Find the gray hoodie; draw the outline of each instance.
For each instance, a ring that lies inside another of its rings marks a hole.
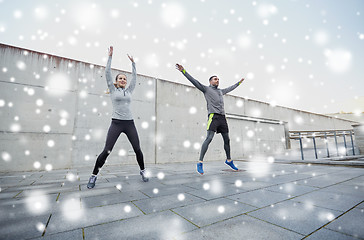
[[[111,64],[112,56],[109,56],[105,71],[107,84],[109,89],[113,108],[112,118],[122,120],[134,120],[130,109],[131,97],[136,84],[136,70],[135,63],[132,63],[132,78],[128,87],[126,88],[116,88],[111,74]]]
[[[207,106],[208,114],[213,113],[222,114],[220,115],[225,115],[224,107],[224,103],[223,96],[233,90],[240,85],[239,82],[227,88],[223,89],[219,89],[218,87],[210,85],[208,86],[202,84],[197,80],[195,79],[184,70],[182,72],[187,79],[197,88],[204,93],[204,96],[206,100],[207,104]]]

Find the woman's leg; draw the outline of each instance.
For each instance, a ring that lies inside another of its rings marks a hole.
[[[143,154],[141,150],[140,145],[138,134],[135,126],[134,121],[130,121],[126,127],[124,131],[133,148],[134,152],[135,152],[137,161],[140,168],[140,170],[144,170],[144,161]]]
[[[98,156],[93,172],[94,175],[97,175],[99,171],[104,164],[106,160],[106,159],[111,152],[116,142],[122,131],[122,127],[121,123],[118,123],[117,120],[112,120],[112,122],[109,128],[108,132],[104,149],[100,155]]]

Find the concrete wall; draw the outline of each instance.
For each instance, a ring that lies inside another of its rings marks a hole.
[[[0,171],[12,171],[35,170],[34,163],[40,163],[40,170],[50,163],[53,169],[73,167],[84,167],[92,169],[97,156],[103,149],[108,128],[110,124],[112,108],[109,96],[105,92],[107,88],[104,73],[104,67],[0,44],[0,151],[1,155]],[[133,95],[132,109],[146,164],[159,163],[197,161],[201,145],[205,138],[207,117],[206,103],[202,93],[193,87],[162,80],[158,80],[147,76],[138,75],[138,83]],[[351,129],[353,122],[282,107],[273,107],[265,103],[229,95],[224,98],[230,131],[232,158],[244,158],[256,154],[273,154],[286,148],[286,129],[296,130]],[[108,159],[108,164],[136,164],[134,153],[125,135],[121,135]],[[225,159],[221,135],[216,135],[206,155],[207,160]],[[131,73],[113,69],[113,77],[121,71],[129,77]],[[251,119],[243,118],[250,115]],[[127,69],[132,66],[123,66]]]
[[[159,163],[182,161],[197,161],[199,157],[200,147],[206,136],[207,118],[206,102],[202,93],[194,87],[158,80],[157,85],[157,159]],[[275,123],[265,123],[263,119],[254,118],[250,120],[236,118],[232,117],[226,117],[229,125],[231,144],[231,154],[233,158],[244,158],[251,154],[259,152],[260,153],[273,152],[273,149],[277,150],[281,150],[285,149],[285,142],[281,140],[285,138],[284,125]],[[223,141],[221,135],[215,135],[214,139],[211,143],[205,157],[206,159],[215,160],[226,158],[223,146]],[[232,96],[225,96],[225,103],[226,113],[240,116],[244,115],[243,99]]]
[[[364,152],[364,124],[354,124],[353,126],[355,137],[355,144],[358,149],[360,154],[363,154]]]
[[[327,116],[343,119],[344,119],[356,122],[363,123],[364,123],[364,112],[361,112],[357,113],[339,113],[327,114]]]
[[[0,65],[2,70],[0,74],[0,98],[5,105],[0,108],[0,151],[2,155],[1,166],[1,171],[34,170],[34,162],[39,162],[43,170],[47,163],[52,165],[53,169],[80,166],[90,167],[94,164],[96,157],[103,149],[108,128],[110,124],[112,107],[109,95],[105,94],[107,87],[104,74],[104,67],[96,66],[86,63],[12,47],[0,44]],[[155,91],[155,80],[149,77],[139,76],[136,90],[133,96],[133,111],[135,122],[141,137],[141,144],[145,156],[153,156],[145,158],[146,163],[154,163],[155,159],[154,135],[155,131],[155,123],[151,120],[155,113],[155,100],[153,96]],[[127,163],[135,163],[135,156],[131,146],[123,134],[108,159],[108,164]],[[113,69],[112,75],[122,72],[129,77],[130,73]],[[143,122],[149,123],[147,128],[140,127]]]

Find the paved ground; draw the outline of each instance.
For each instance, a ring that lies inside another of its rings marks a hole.
[[[95,189],[88,190],[86,186],[91,169],[54,170],[50,172],[24,172],[8,174],[4,173],[0,174],[0,239],[195,239],[325,239],[364,239],[364,169],[360,168],[302,164],[258,163],[236,162],[242,171],[232,172],[221,162],[205,162],[205,175],[201,176],[195,172],[195,165],[190,163],[157,165],[148,166],[152,176],[149,183],[142,182],[136,166],[106,166],[102,169]]]

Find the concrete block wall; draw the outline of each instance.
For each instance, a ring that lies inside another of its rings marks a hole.
[[[108,128],[111,121],[112,108],[110,98],[105,92],[107,88],[104,72],[104,67],[74,60],[50,55],[7,45],[0,44],[0,161],[0,171],[18,171],[44,169],[49,164],[55,169],[74,167],[83,167],[92,169],[97,156],[103,149]],[[201,145],[206,135],[207,112],[205,100],[202,93],[193,87],[153,78],[148,76],[138,75],[138,82],[133,95],[132,110],[146,164],[197,161]],[[230,131],[232,158],[245,158],[250,155],[261,154],[269,154],[285,149],[285,128],[296,130],[349,129],[353,122],[277,106],[273,107],[265,103],[230,95],[226,95],[225,100],[226,113],[239,116],[251,116],[251,120],[228,117]],[[121,135],[108,159],[108,164],[136,164],[135,156],[131,146],[124,135]],[[222,139],[220,135],[216,135],[206,155],[206,160],[214,160],[225,159]],[[112,75],[122,72],[130,78],[130,72],[113,69]],[[121,66],[125,69],[131,69],[131,66]],[[264,119],[276,120],[274,122],[264,121]],[[282,124],[277,124],[280,120]]]
[[[91,169],[95,162],[97,156],[103,149],[108,128],[110,124],[112,108],[109,95],[105,94],[107,87],[104,72],[104,67],[23,49],[0,44],[0,64],[1,68],[0,79],[0,99],[3,105],[0,109],[0,151],[2,158],[0,164],[0,171],[14,171],[35,170],[34,163],[40,165],[39,169],[44,169],[47,164],[51,165],[53,169],[75,167],[87,167]],[[133,111],[135,122],[141,137],[141,145],[145,156],[152,156],[145,158],[146,163],[154,163],[155,159],[154,135],[155,129],[153,118],[155,114],[155,79],[139,75],[137,85],[133,97]],[[130,144],[123,134],[119,139],[108,159],[108,164],[135,163],[135,155]],[[131,73],[113,69],[111,74],[123,73],[130,77]]]
[[[206,102],[203,95],[200,91],[193,87],[173,83],[166,81],[158,80],[157,85],[157,132],[159,141],[157,141],[157,159],[159,163],[182,161],[197,161],[200,153],[200,148],[206,136],[207,118]],[[252,154],[258,153],[262,154],[285,149],[285,142],[281,140],[285,138],[284,125],[270,123],[258,122],[258,118],[255,120],[243,120],[230,117],[227,117],[230,132],[231,150],[231,154],[232,158],[245,158]],[[205,159],[212,160],[223,160],[226,158],[222,138],[220,134],[215,134],[214,138],[210,145],[205,157]],[[227,114],[233,114],[244,115],[244,108],[242,104],[243,99],[232,96],[225,96],[225,108]]]
[[[358,149],[360,154],[363,154],[364,152],[364,124],[360,123],[358,124],[353,124],[353,128],[355,136],[355,144]]]
[[[111,122],[112,106],[110,96],[104,93],[107,88],[104,73],[104,67],[100,67],[100,70],[93,74],[96,87],[88,91],[90,83],[84,83],[79,86],[79,92],[84,92],[83,97],[79,97],[77,108],[74,130],[74,135],[76,138],[73,145],[72,157],[74,166],[78,167],[84,165],[93,165],[98,155],[103,149],[109,126]],[[135,124],[140,137],[140,144],[144,154],[146,163],[154,163],[155,150],[154,143],[154,138],[155,126],[154,122],[155,108],[154,92],[155,86],[155,80],[143,76],[138,76],[137,81],[137,85],[133,93],[132,110]],[[108,164],[118,164],[123,163],[125,164],[136,163],[134,151],[126,136],[122,134],[115,145],[113,150],[107,160]],[[115,76],[120,72],[124,72],[130,80],[131,74],[129,73],[117,70],[112,70],[112,75]]]

